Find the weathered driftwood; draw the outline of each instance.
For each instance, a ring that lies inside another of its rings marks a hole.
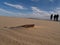
[[[33,24],[27,24],[25,25],[13,27],[10,27],[10,29],[14,29],[23,27],[24,28],[28,28],[36,26]]]
[[[25,25],[20,26],[26,28],[34,27],[34,24],[27,24]]]

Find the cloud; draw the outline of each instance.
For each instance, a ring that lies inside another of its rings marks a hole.
[[[59,14],[60,15],[60,8],[56,8],[52,11],[44,11],[40,9],[37,7],[31,7],[33,12],[33,15],[32,13],[31,17],[41,19],[50,19],[50,15],[53,14]],[[60,21],[60,16],[59,18]]]
[[[59,20],[60,18],[60,7],[59,7],[55,9],[55,13],[59,14]]]
[[[60,14],[60,7],[56,7],[58,8],[54,8],[53,11],[49,11],[50,14]]]
[[[7,16],[11,16],[24,17],[28,17],[29,19],[29,17],[33,18],[44,19],[49,19],[51,14],[59,14],[60,15],[60,7],[58,8],[56,8],[52,11],[48,11],[50,12],[42,10],[37,7],[33,7],[35,6],[31,7],[32,11],[32,13],[30,14],[19,13],[17,12],[8,11],[4,9],[0,8],[0,15]],[[60,21],[60,16],[59,18]]]
[[[30,1],[38,2],[41,0],[32,0]],[[49,0],[47,1],[54,2],[54,0],[53,0]]]
[[[54,0],[49,0],[50,2],[54,2]]]
[[[16,4],[16,5],[5,2],[4,3],[4,4],[15,8],[18,9],[26,9],[24,6]]]
[[[60,19],[60,7],[55,9],[54,10],[55,14],[59,14],[59,21]]]
[[[56,7],[58,8],[54,8],[53,11],[48,12],[51,14],[59,14],[59,17],[60,15],[60,7]],[[60,17],[59,18],[60,21]]]
[[[5,10],[1,8],[0,7],[0,12],[5,13],[12,13],[12,12]]]
[[[26,18],[30,17],[30,13],[28,17],[28,14],[21,13],[8,11],[4,9],[0,8],[0,16],[10,16],[21,17],[26,17]]]
[[[55,8],[53,11],[49,11],[50,14],[59,14],[59,21],[60,19],[60,7]]]
[[[17,13],[5,10],[5,9],[0,8],[0,15],[7,16],[17,16],[21,15],[21,13]]]
[[[44,18],[49,16],[49,13],[45,11],[38,9],[40,8],[35,7],[31,7],[33,12],[33,16],[37,18]]]

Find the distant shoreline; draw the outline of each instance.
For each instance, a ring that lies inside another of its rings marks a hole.
[[[26,19],[34,19],[34,20],[45,20],[45,21],[54,21],[54,20],[50,20],[50,19],[41,19],[41,18],[39,19],[40,18],[16,17],[16,16],[2,16],[2,17],[12,17],[12,18],[26,18]],[[55,21],[55,22],[60,22],[60,20],[59,21]],[[1,16],[0,16],[1,17]]]

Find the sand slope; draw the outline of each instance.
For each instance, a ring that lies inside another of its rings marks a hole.
[[[7,17],[0,16],[0,45],[60,45],[60,22],[49,21],[41,20],[27,19],[23,18],[19,18]],[[9,29],[9,27],[13,27],[23,25],[25,24],[35,24],[35,27],[33,28],[23,28],[13,29]],[[8,27],[6,28],[3,27]]]

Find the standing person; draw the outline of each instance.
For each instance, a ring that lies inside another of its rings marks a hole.
[[[55,13],[54,17],[54,21],[56,21],[57,17],[56,19],[57,15]]]
[[[58,21],[59,15],[58,13],[56,16],[56,21]]]
[[[53,15],[53,14],[51,14],[50,18],[52,21]]]

